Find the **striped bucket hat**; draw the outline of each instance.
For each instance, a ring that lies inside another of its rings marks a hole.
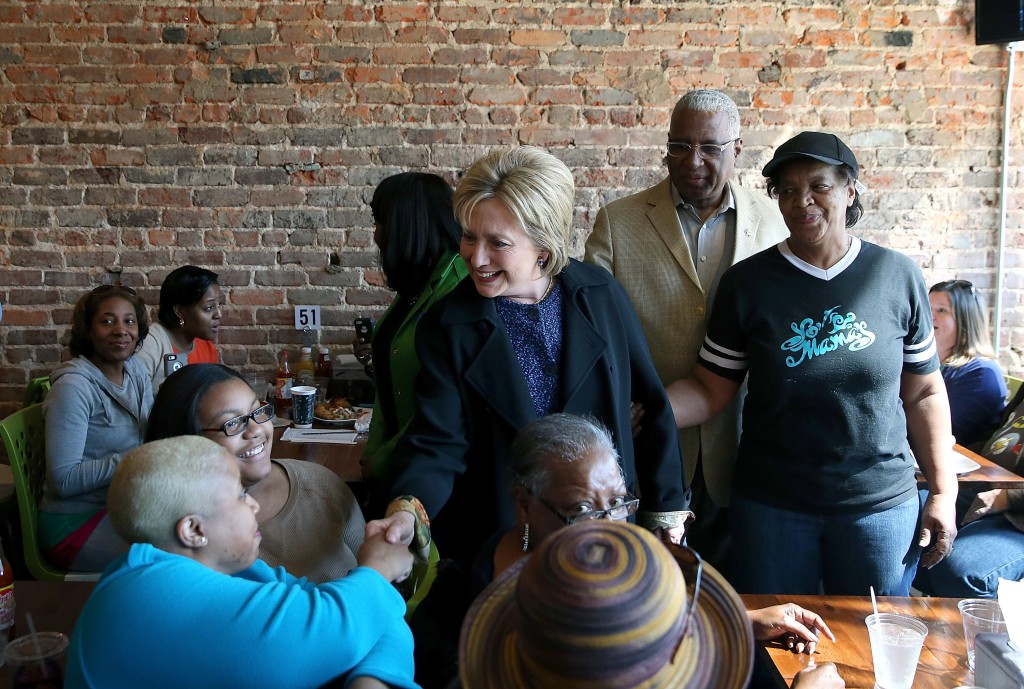
[[[648,531],[629,523],[599,520],[561,529],[545,541],[535,554],[516,563],[487,587],[472,605],[462,627],[459,655],[463,689],[743,689],[749,680],[753,661],[753,635],[743,604],[724,577],[688,548],[666,547]]]

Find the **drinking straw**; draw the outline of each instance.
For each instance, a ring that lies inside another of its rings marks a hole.
[[[873,586],[870,586],[869,589],[872,602],[873,611],[876,616],[879,614],[876,597]]]
[[[46,674],[46,668],[43,655],[43,651],[36,630],[31,612],[27,612],[26,615],[27,624],[30,632],[37,655],[40,668],[44,677]]]

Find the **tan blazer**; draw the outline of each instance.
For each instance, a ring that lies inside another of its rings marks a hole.
[[[639,317],[658,373],[664,385],[689,375],[705,335],[705,312],[713,306],[706,302],[706,292],[699,282],[688,243],[684,239],[671,192],[671,179],[667,178],[655,186],[615,201],[600,209],[593,230],[586,243],[585,260],[607,268],[627,290]],[[712,501],[721,506],[728,504],[739,431],[739,404],[738,399],[715,419],[701,426],[680,431],[680,446],[684,457],[686,482],[690,483],[695,475],[698,455],[703,457],[705,478]],[[775,202],[763,192],[752,192],[730,182],[737,212],[736,235],[730,265],[788,238],[788,232]]]

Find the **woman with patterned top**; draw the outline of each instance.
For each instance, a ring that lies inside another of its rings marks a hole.
[[[463,229],[460,251],[471,276],[422,318],[415,344],[422,368],[415,387],[417,415],[392,456],[405,465],[392,487],[392,495],[411,495],[423,502],[441,552],[466,564],[490,534],[512,527],[515,507],[507,490],[509,446],[517,431],[531,420],[555,412],[590,414],[609,427],[622,462],[627,488],[640,498],[640,517],[667,540],[680,541],[688,503],[671,409],[652,363],[638,320],[625,292],[605,270],[569,259],[574,199],[574,179],[565,164],[544,151],[526,146],[490,154],[477,161],[462,178],[455,193],[455,211]],[[386,519],[368,524],[368,536],[386,529],[389,540],[411,540],[416,517],[402,508]],[[631,430],[631,401],[644,405],[643,425],[634,439]]]
[[[694,376],[669,385],[669,392],[680,428],[709,419],[735,397],[744,378],[748,379],[730,510],[735,560],[732,581],[743,593],[815,594],[822,583],[828,595],[862,595],[871,585],[882,595],[907,596],[918,562],[931,567],[950,552],[955,534],[956,477],[952,470],[949,408],[938,364],[926,290],[919,268],[905,256],[853,237],[848,231],[862,216],[858,162],[852,152],[836,135],[805,131],[781,145],[763,171],[791,235],[788,239],[737,264],[723,276]],[[914,470],[914,454],[928,482],[931,494],[921,510]]]

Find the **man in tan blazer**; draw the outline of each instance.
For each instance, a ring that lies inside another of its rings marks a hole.
[[[585,260],[607,268],[625,287],[639,316],[659,376],[664,385],[689,375],[704,337],[706,324],[720,277],[729,266],[788,237],[788,231],[774,201],[763,191],[748,191],[731,180],[741,148],[739,112],[732,100],[719,91],[699,90],[685,94],[674,108],[668,135],[666,162],[669,176],[655,186],[610,203],[599,211],[592,233],[586,243]],[[685,477],[693,492],[691,506],[698,519],[688,531],[689,542],[716,564],[726,564],[714,554],[728,534],[720,508],[728,505],[739,427],[738,400],[718,417],[702,426],[680,430],[680,444],[685,466]]]

